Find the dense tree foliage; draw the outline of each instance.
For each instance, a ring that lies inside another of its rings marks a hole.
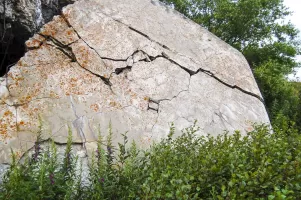
[[[290,14],[290,13],[284,5],[282,0],[201,0],[162,0],[162,2],[167,3],[185,15],[206,28],[213,33],[231,45],[242,51],[248,47],[255,47],[259,48],[268,45],[271,49],[271,53],[284,53],[283,57],[287,56],[295,56],[297,52],[295,41],[298,31],[291,23],[282,23],[279,20],[283,19]]]
[[[274,125],[279,126],[283,128],[289,128],[293,126],[300,126],[300,98],[300,90],[298,90],[299,85],[287,81],[285,77],[280,73],[276,71],[283,66],[282,65],[273,60],[272,60],[258,66],[254,71],[255,76],[263,94],[264,94],[266,106],[270,114],[270,117]]]
[[[299,64],[293,58],[300,53],[300,47],[297,39],[299,31],[289,22],[284,21],[285,17],[291,14],[287,8],[283,5],[283,0],[160,0],[174,8],[210,31],[243,53],[253,70],[258,83],[265,100],[268,111],[273,124],[278,126],[287,125],[301,125],[300,106],[301,102],[300,97],[300,92],[293,83],[288,82],[285,77]]]

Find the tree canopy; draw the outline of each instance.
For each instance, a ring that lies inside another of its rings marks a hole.
[[[287,16],[291,14],[283,4],[283,0],[161,0],[166,4],[170,5],[197,23],[203,26],[226,42],[240,50],[242,50],[248,46],[257,45],[263,46],[267,44],[273,44],[275,41],[296,47],[295,44],[291,44],[297,38],[298,31],[290,22],[286,23],[282,23],[282,20]],[[297,51],[291,53],[296,54]]]

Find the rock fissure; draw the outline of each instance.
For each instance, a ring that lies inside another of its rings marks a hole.
[[[158,110],[157,115],[155,121],[156,122],[152,125],[151,132],[153,133],[154,129],[158,121],[160,113],[159,115],[159,111]],[[153,134],[152,135],[151,137],[153,137]]]
[[[160,42],[154,40],[146,34],[145,34],[142,32],[136,29],[121,22],[117,20],[116,21],[121,23],[125,25],[131,30],[143,36],[149,40],[156,43],[160,46],[163,47],[163,48],[168,50],[171,51],[171,49],[165,45],[160,43]]]
[[[114,72],[118,75],[122,73],[123,71],[127,70],[131,70],[134,64],[140,62],[151,62],[157,59],[157,58],[161,58],[163,57],[162,55],[158,55],[154,57],[149,55],[145,52],[142,50],[137,50],[129,56],[128,57],[127,59],[116,59],[100,57],[103,59],[111,60],[112,61],[116,61],[129,62],[129,59],[131,59],[133,60],[131,65],[127,65],[126,67],[120,68],[116,68]],[[137,53],[142,53],[145,58],[141,58],[135,61],[133,59]]]
[[[222,80],[210,72],[211,71],[204,70],[200,68],[195,74],[200,73],[198,72],[202,72],[208,75],[224,85],[230,88],[239,90],[241,92],[254,97],[261,101],[263,104],[264,102],[263,98],[258,95],[243,89],[240,87],[236,85],[231,85]]]
[[[184,92],[188,92],[189,91],[189,87],[188,85],[188,89],[184,90],[182,90],[176,95],[169,99],[159,99],[158,102],[159,104],[164,101],[171,101],[179,96],[180,94]]]
[[[151,98],[149,98],[149,101],[147,110],[152,110],[157,112],[158,114],[159,110],[159,104],[160,102]]]
[[[76,34],[79,39],[80,39],[91,49],[101,58],[100,54],[96,51],[96,49],[91,46],[83,39],[75,28],[70,24],[68,20],[64,15],[63,13],[62,15],[61,15],[64,20],[68,26],[68,27],[72,28],[72,29]]]
[[[96,73],[95,73],[88,69],[82,66],[78,61],[75,54],[74,53],[72,49],[69,45],[65,45],[58,40],[52,37],[46,36],[47,39],[50,39],[53,44],[49,43],[46,44],[54,47],[61,51],[61,52],[69,58],[70,58],[71,62],[75,62],[81,67],[90,73],[98,77],[107,85],[111,88],[112,84],[109,79]],[[45,37],[44,35],[41,36]],[[90,45],[89,47],[91,48]]]
[[[240,91],[244,93],[254,97],[258,99],[263,103],[264,103],[264,100],[258,95],[243,89],[240,87],[236,85],[232,85],[227,83],[219,78],[211,72],[207,70],[200,68],[196,71],[191,70],[181,65],[172,59],[169,58],[166,54],[162,54],[164,58],[168,60],[176,65],[180,67],[192,76],[193,76],[200,72],[204,73],[208,75],[218,81],[224,85],[225,85],[230,88],[239,90]]]
[[[261,101],[263,102],[263,99],[259,96],[253,93],[247,91],[241,88],[236,85],[231,85],[220,79],[214,75],[214,74],[207,70],[200,68],[196,71],[191,70],[181,65],[177,62],[169,57],[166,53],[162,52],[161,55],[158,55],[154,57],[149,55],[145,52],[142,50],[137,50],[125,59],[120,59],[105,57],[100,56],[100,54],[84,40],[76,30],[69,22],[63,14],[62,16],[63,18],[66,22],[69,27],[73,29],[73,30],[81,40],[83,40],[85,44],[97,54],[101,59],[106,60],[126,62],[129,58],[135,55],[136,53],[141,52],[149,57],[146,58],[138,61],[141,61],[150,62],[155,60],[158,58],[164,58],[168,60],[172,63],[178,66],[184,70],[192,76],[200,72],[206,73],[223,84],[233,89],[237,89],[244,93],[248,94],[257,98]],[[76,62],[82,67],[78,62],[76,59],[76,57],[72,51],[71,47],[68,46],[71,44],[65,45],[63,44],[55,38],[49,36],[45,38],[47,38],[51,40],[54,44],[58,46],[57,48],[61,51],[73,61]],[[126,26],[131,30],[143,36],[149,40],[156,43],[162,47],[170,51],[172,51],[167,46],[160,43],[152,39],[146,34],[130,26],[103,13],[105,15],[109,17],[117,22],[122,24]],[[105,84],[111,87],[113,85],[112,84],[109,79],[99,75],[83,67],[84,69],[97,76],[103,80]],[[115,72],[117,75],[121,73],[125,70],[127,69],[131,70],[132,66],[127,66],[123,68],[117,68],[116,67]],[[45,36],[41,34],[44,38]],[[67,47],[67,52],[66,50]]]
[[[30,148],[24,152],[23,153],[20,158],[18,162],[22,162],[23,159],[28,153],[33,152],[36,146],[35,145],[41,145],[48,144],[53,142],[56,145],[64,147],[66,146],[67,142],[62,142],[54,141],[53,139],[49,138],[48,139],[42,140],[37,143]],[[83,145],[83,143],[81,142],[74,142],[73,140],[72,144],[75,145]]]
[[[116,68],[115,70],[115,74],[118,75],[122,73],[123,71],[127,70],[131,70],[132,68],[132,66],[127,66],[123,68]]]
[[[38,33],[39,35],[43,37],[47,40],[49,40],[55,44],[56,45],[62,48],[67,48],[71,45],[77,42],[78,42],[79,39],[76,40],[67,44],[63,44],[62,42],[55,38],[51,36],[42,34],[43,33]],[[40,41],[40,42],[42,45],[44,41]]]
[[[200,68],[196,71],[191,70],[181,65],[177,62],[172,59],[170,59],[163,51],[162,56],[157,56],[159,57],[163,57],[167,59],[171,62],[177,65],[183,69],[187,72],[192,76],[200,72],[201,72],[205,73],[209,75],[213,78],[217,80],[223,84],[233,89],[236,89],[244,93],[254,97],[258,99],[263,103],[264,101],[259,95],[255,94],[244,89],[236,85],[232,85],[227,83],[216,76],[211,72],[208,70],[207,70]],[[130,29],[131,30],[141,35],[151,41],[156,43],[165,49],[169,50],[170,51],[175,52],[165,45],[160,43],[161,42],[156,41],[150,37],[146,34],[120,21],[102,12],[102,14],[103,14],[113,20],[124,25]],[[91,48],[95,51],[97,52],[94,48],[90,47]],[[81,38],[77,32],[75,31],[80,38]],[[69,22],[67,24],[71,26],[72,27]],[[65,17],[63,18],[68,21]],[[189,58],[189,59],[193,60],[190,58]],[[123,61],[125,60],[120,60]]]
[[[64,44],[55,38],[51,36],[45,35],[40,33],[38,34],[46,39],[46,43],[46,44],[50,46],[52,46],[59,50],[60,51],[69,58],[70,58],[71,62],[77,62],[76,57],[72,50],[72,48],[68,45],[70,44],[66,45]],[[51,43],[47,42],[48,41],[52,42]],[[44,43],[44,41],[41,42]]]
[[[166,101],[171,101],[176,98],[183,92],[187,92],[189,91],[191,76],[189,79],[189,83],[187,87],[187,89],[179,91],[178,94],[169,99],[168,98],[162,99],[158,99],[156,100],[152,98],[149,98],[148,110],[153,110],[157,112],[158,113],[159,113],[160,105],[161,102]]]
[[[51,46],[57,49],[63,53],[65,55],[72,61],[70,62],[76,62],[78,63],[75,56],[69,47],[67,48],[66,46],[66,48],[55,45],[56,44],[47,43],[47,45]]]
[[[160,103],[164,101],[171,101],[179,96],[182,92],[189,91],[190,81],[189,79],[189,82],[188,89],[180,91],[178,94],[170,99],[163,99],[155,100],[151,98],[149,99],[148,110],[152,110],[157,112],[157,116],[156,121],[153,125],[152,128],[152,131],[154,127],[157,123],[157,121],[159,117],[160,113],[159,114],[160,107]],[[155,108],[154,106],[155,104]]]
[[[70,99],[71,107],[76,118],[77,120],[79,118],[78,114],[77,114],[75,105],[74,104],[72,95],[69,96]]]
[[[111,19],[127,27],[131,30],[142,36],[151,41],[154,42],[165,49],[166,49],[170,51],[171,51],[171,49],[165,45],[160,43],[160,42],[154,40],[146,34],[133,27],[128,25],[117,19],[113,18],[113,17],[108,15],[103,12],[101,12],[102,14]]]

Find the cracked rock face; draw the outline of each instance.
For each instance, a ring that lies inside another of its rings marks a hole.
[[[253,122],[270,123],[260,93],[247,62],[239,52],[196,24],[158,2],[149,0],[81,0],[64,8],[62,16],[57,16],[30,39],[26,43],[28,51],[16,65],[12,67],[6,77],[0,78],[0,163],[9,163],[10,147],[20,156],[33,147],[40,123],[42,123],[42,138],[46,140],[52,137],[57,144],[63,144],[67,142],[68,127],[72,130],[74,143],[81,144],[88,154],[96,147],[95,143],[99,128],[104,136],[108,125],[111,120],[115,134],[114,142],[120,141],[119,133],[128,132],[129,141],[134,140],[142,147],[147,147],[153,142],[167,136],[170,122],[174,122],[179,134],[181,129],[193,124],[196,119],[200,128],[199,134],[219,134],[226,130],[240,130],[244,133],[251,130]]]

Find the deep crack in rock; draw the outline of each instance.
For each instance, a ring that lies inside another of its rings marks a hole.
[[[171,62],[177,65],[183,69],[187,72],[192,76],[200,72],[206,73],[207,74],[221,83],[233,89],[236,89],[244,93],[252,96],[258,99],[263,103],[265,103],[264,102],[263,98],[258,95],[243,89],[240,87],[236,85],[231,85],[222,80],[216,76],[211,72],[207,70],[200,68],[196,71],[191,70],[181,65],[175,61],[171,59],[163,52],[162,55],[157,57],[163,57],[167,59]],[[156,43],[162,47],[167,50],[172,51],[170,48],[165,45],[160,43],[161,42],[156,41],[150,37],[146,34],[133,27],[126,24],[102,12],[104,15],[112,19],[117,22],[122,24],[129,28],[131,30],[141,35],[151,41]],[[155,59],[154,57],[153,60]]]
[[[236,89],[244,93],[252,96],[258,99],[263,103],[265,103],[264,102],[263,98],[258,95],[243,89],[240,87],[236,85],[231,85],[222,80],[216,76],[211,72],[207,70],[200,68],[196,71],[191,70],[181,65],[177,62],[172,59],[171,59],[163,52],[162,51],[162,55],[159,55],[155,57],[148,56],[151,60],[152,61],[156,59],[157,58],[162,57],[177,65],[183,69],[192,76],[200,72],[206,73],[207,74],[221,83],[233,89]],[[141,35],[151,41],[156,43],[165,49],[171,51],[171,49],[165,45],[160,43],[160,42],[154,40],[146,34],[124,23],[119,20],[112,18],[114,17],[109,16],[102,12],[102,14],[103,14],[113,20],[124,25],[130,29],[131,30]],[[62,15],[69,27],[72,27],[75,32],[78,36],[81,39],[92,49],[98,54],[100,58],[115,61],[125,61],[128,59],[114,59],[106,57],[101,57],[96,50],[85,42],[79,34],[72,26],[69,22],[64,15]],[[116,74],[120,74],[123,70],[122,69],[118,69]],[[104,83],[108,84],[108,81]],[[126,68],[131,68],[127,66]],[[134,51],[134,53],[132,55],[136,53]]]
[[[109,79],[105,77],[95,73],[88,69],[82,66],[77,60],[76,56],[73,52],[72,48],[70,46],[72,43],[65,45],[58,40],[50,36],[46,36],[42,34],[39,34],[42,36],[46,38],[46,39],[52,41],[54,45],[47,43],[48,45],[53,46],[59,50],[65,55],[70,58],[71,62],[75,62],[84,69],[94,75],[100,78],[104,83],[110,87],[112,86],[112,84]],[[92,49],[90,46],[88,47]],[[79,38],[81,39],[80,35]],[[85,43],[87,44],[86,41]]]
[[[166,54],[162,54],[164,58],[169,60],[171,62],[179,66],[180,67],[192,76],[195,75],[200,72],[204,73],[210,76],[221,83],[233,89],[236,89],[244,93],[254,97],[258,99],[263,103],[265,103],[264,102],[263,98],[258,95],[251,92],[247,91],[236,85],[231,85],[222,80],[216,76],[211,72],[207,70],[200,68],[196,71],[193,71],[181,65],[175,61],[169,58]]]
[[[159,110],[159,104],[160,102],[153,99],[149,98],[148,108],[146,109],[156,111],[158,114]]]

